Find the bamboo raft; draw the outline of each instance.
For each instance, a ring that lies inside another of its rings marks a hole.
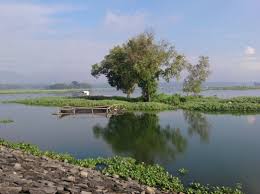
[[[60,115],[58,116],[62,117],[70,115],[83,114],[93,114],[91,115],[97,114],[102,115],[108,117],[113,116],[111,115],[116,115],[121,114],[123,110],[119,108],[116,106],[104,106],[86,107],[77,107],[65,106],[60,108],[59,107],[58,113],[55,113],[55,115]]]

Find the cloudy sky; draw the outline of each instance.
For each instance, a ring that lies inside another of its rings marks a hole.
[[[152,27],[159,39],[167,39],[175,45],[178,51],[185,54],[194,63],[200,55],[210,56],[212,73],[209,81],[260,81],[260,11],[260,0],[186,0],[182,1],[176,0],[68,0],[0,0],[0,82],[53,82],[77,80],[82,81],[95,82],[90,73],[91,65],[101,60],[113,45],[121,43],[130,37]]]

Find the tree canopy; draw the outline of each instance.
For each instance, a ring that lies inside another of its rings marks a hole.
[[[110,51],[101,62],[92,66],[92,76],[98,77],[103,74],[108,78],[108,82],[111,86],[121,90],[129,96],[134,90],[136,86],[140,87],[142,91],[142,95],[145,101],[150,101],[151,97],[156,94],[157,86],[160,79],[168,81],[173,78],[179,78],[182,71],[186,68],[188,63],[186,61],[184,55],[179,54],[170,43],[164,40],[160,41],[156,41],[153,33],[146,32],[132,38],[122,45],[114,47]]]
[[[183,91],[189,93],[197,94],[201,92],[201,86],[203,82],[207,79],[210,73],[209,67],[210,68],[209,62],[209,58],[207,57],[201,56],[197,65],[191,66],[193,65],[189,65],[188,72],[189,70],[189,74],[188,76],[184,81]]]

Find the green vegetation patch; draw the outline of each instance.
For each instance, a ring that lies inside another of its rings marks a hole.
[[[188,110],[192,110],[204,112],[217,112],[223,113],[221,112],[234,113],[256,113],[260,112],[260,97],[238,97],[227,99],[223,99],[216,97],[191,96],[171,95],[161,94],[156,96],[152,101],[168,104],[175,106],[180,109]]]
[[[14,149],[18,149],[24,152],[37,156],[45,156],[57,160],[64,162],[65,161],[71,164],[83,167],[90,168],[95,168],[97,164],[103,164],[107,167],[102,170],[102,173],[110,175],[116,174],[123,178],[127,179],[129,177],[140,182],[141,183],[150,186],[159,188],[165,190],[179,192],[184,192],[188,194],[242,194],[240,185],[234,188],[226,187],[215,187],[207,185],[205,186],[198,183],[193,183],[186,187],[182,184],[179,178],[171,175],[162,167],[158,165],[148,165],[144,163],[138,163],[135,159],[127,157],[118,157],[118,156],[110,158],[84,159],[76,159],[68,154],[59,154],[54,152],[46,151],[42,151],[36,146],[24,143],[14,143],[3,140],[0,140],[0,145],[10,148]]]
[[[163,94],[159,94],[153,98],[151,102],[143,102],[141,98],[133,98],[129,99],[122,97],[108,97],[110,98],[102,97],[75,98],[69,97],[44,97],[32,99],[28,99],[9,101],[7,102],[15,103],[19,103],[29,105],[49,106],[60,107],[65,106],[88,107],[112,105],[130,111],[157,111],[179,109],[200,111],[202,112],[225,113],[237,113],[241,114],[250,113],[260,113],[260,97],[238,97],[227,99],[223,99],[215,97],[192,96],[170,95]]]
[[[14,121],[10,119],[3,119],[1,120],[0,118],[0,124],[4,124],[13,123]]]
[[[40,98],[19,100],[11,101],[8,101],[14,103],[19,103],[29,105],[51,106],[55,106],[60,107],[65,106],[86,107],[103,106],[110,105],[114,105],[119,107],[130,111],[133,110],[150,111],[165,110],[169,110],[174,108],[174,107],[168,104],[157,102],[131,102],[120,100],[92,100],[81,98],[58,97],[57,97],[44,97]]]

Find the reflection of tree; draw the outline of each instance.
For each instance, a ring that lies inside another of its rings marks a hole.
[[[200,136],[201,141],[206,142],[210,141],[209,140],[209,136],[210,126],[211,128],[209,121],[208,123],[207,119],[204,114],[200,113],[201,112],[189,111],[184,111],[184,117],[187,122],[188,122],[189,128],[188,126],[188,131],[190,135],[197,134]]]
[[[140,161],[152,163],[157,159],[161,157],[165,159],[174,159],[177,153],[183,152],[185,150],[187,143],[185,138],[181,134],[180,129],[173,129],[168,126],[163,129],[159,124],[159,120],[156,114],[150,114],[146,113],[142,114],[126,113],[127,114],[116,116],[112,116],[109,121],[108,125],[106,127],[102,127],[98,125],[93,128],[94,134],[98,137],[102,137],[107,143],[111,145],[114,151],[119,154],[126,154],[135,158]]]

